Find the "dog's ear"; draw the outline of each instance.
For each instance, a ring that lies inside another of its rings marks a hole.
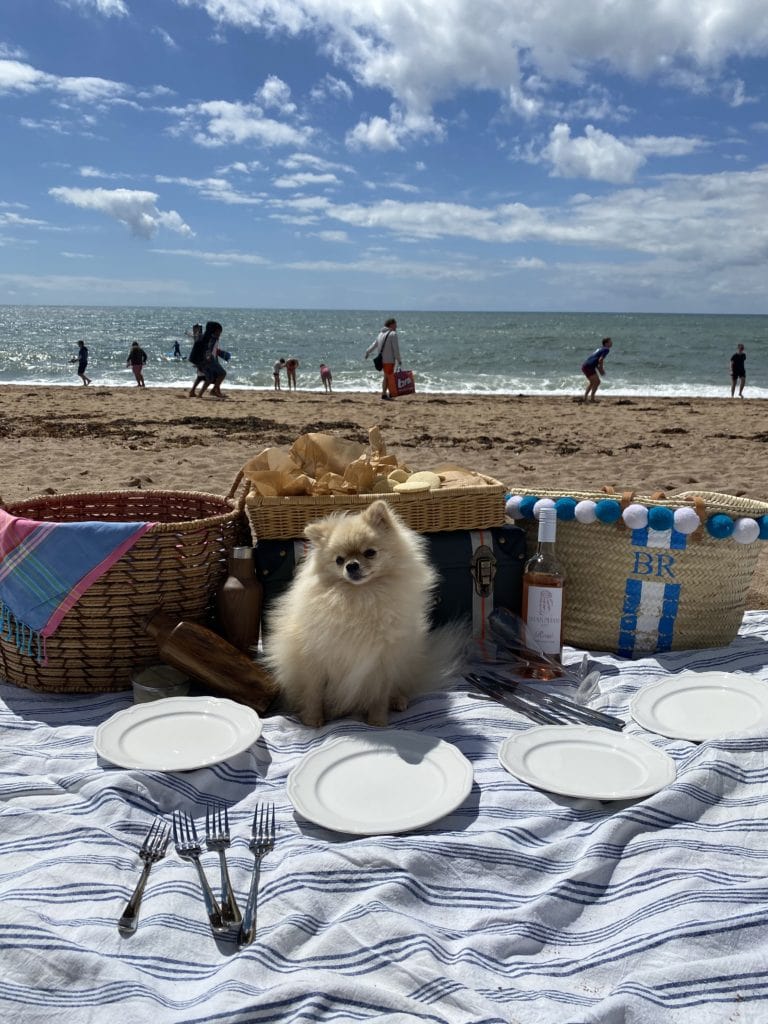
[[[306,525],[304,532],[305,539],[318,546],[322,546],[328,535],[330,530],[330,525],[327,521],[321,520]]]
[[[363,513],[363,517],[368,524],[375,528],[391,527],[392,523],[391,513],[389,505],[384,500],[378,499],[369,505]]]

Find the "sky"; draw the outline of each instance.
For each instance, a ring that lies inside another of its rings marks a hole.
[[[1,0],[0,16],[0,303],[420,310],[495,310],[768,313],[768,2],[764,0]]]

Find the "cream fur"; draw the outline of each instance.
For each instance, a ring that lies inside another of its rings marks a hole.
[[[290,707],[299,713],[305,725],[319,727],[325,720],[357,713],[364,714],[371,725],[387,725],[389,709],[405,710],[410,695],[443,684],[455,667],[464,639],[461,629],[429,631],[429,611],[437,575],[426,558],[423,537],[406,527],[385,501],[378,500],[358,515],[331,516],[308,526],[305,534],[312,543],[309,555],[299,567],[289,590],[275,602],[265,645],[267,661]]]

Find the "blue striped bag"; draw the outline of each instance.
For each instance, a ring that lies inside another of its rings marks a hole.
[[[543,504],[554,505],[558,515],[556,552],[566,574],[563,630],[565,643],[584,649],[608,651],[629,657],[673,650],[725,646],[734,639],[741,623],[749,587],[764,541],[768,539],[768,503],[714,492],[646,496],[625,493],[514,489],[506,500],[507,516],[526,529],[529,551],[536,550],[538,512]]]

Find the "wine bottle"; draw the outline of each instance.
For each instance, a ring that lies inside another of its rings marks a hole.
[[[534,647],[556,662],[560,663],[562,651],[563,605],[565,574],[556,556],[555,548],[557,519],[555,508],[545,508],[540,511],[539,519],[537,552],[527,561],[524,569],[523,588],[522,617],[526,625],[529,646]],[[540,663],[534,666],[531,673],[534,677],[543,679],[554,678],[558,674],[554,667]]]

